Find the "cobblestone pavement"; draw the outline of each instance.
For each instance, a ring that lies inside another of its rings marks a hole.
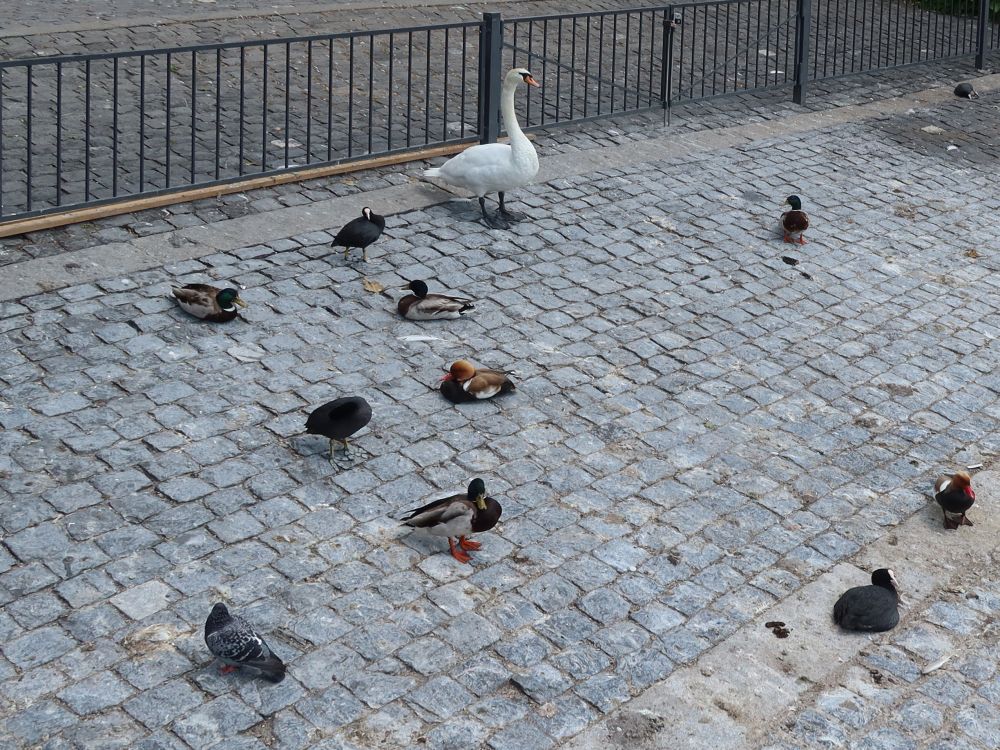
[[[250,748],[549,748],[692,660],[755,616],[925,507],[928,478],[959,461],[983,460],[999,450],[998,305],[995,210],[995,97],[886,120],[855,124],[542,184],[515,196],[535,218],[508,234],[483,231],[471,206],[450,204],[391,217],[369,265],[345,264],[318,233],[47,293],[0,306],[2,328],[0,625],[2,737],[9,747]],[[958,712],[969,747],[988,747],[999,702],[989,672],[958,658],[932,682],[906,690],[906,657],[925,648],[908,628],[883,642],[900,665],[877,661],[891,701],[858,747],[907,747],[888,722],[898,712],[958,733],[939,705],[977,695]],[[504,517],[469,567],[450,559],[438,541],[400,535],[391,516],[427,497],[457,491],[477,474],[504,506]],[[219,598],[255,622],[290,668],[279,687],[217,673],[200,638],[204,617]],[[483,300],[471,319],[421,327],[395,318],[389,298],[362,290],[363,275],[390,285],[423,276]],[[347,391],[366,395],[376,415],[357,443],[368,455],[340,473],[325,458],[326,443],[301,434],[306,411]],[[517,372],[518,394],[500,402],[453,408],[433,390],[444,365],[459,356]],[[183,316],[166,296],[171,282],[207,279],[237,282],[252,305],[242,322],[208,327]],[[984,575],[976,599],[937,602],[927,610],[925,632],[986,626],[997,611],[993,579]],[[833,692],[789,729],[792,746],[822,721],[860,739],[845,694]],[[781,244],[774,225],[785,194],[799,192],[815,224],[804,249]],[[930,120],[968,134],[956,155],[943,135],[920,130]]]

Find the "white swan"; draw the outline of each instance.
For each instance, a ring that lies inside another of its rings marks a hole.
[[[504,202],[505,192],[528,184],[537,174],[539,167],[538,157],[532,144],[520,128],[514,109],[514,93],[520,81],[532,86],[540,86],[527,69],[515,68],[506,75],[502,83],[501,111],[504,127],[509,135],[509,145],[496,143],[475,145],[451,158],[440,167],[424,170],[424,177],[439,177],[446,183],[469,190],[478,197],[485,223],[492,228],[509,229],[509,221],[514,215],[506,209]],[[496,192],[499,197],[499,213],[490,217],[485,208],[485,195]]]

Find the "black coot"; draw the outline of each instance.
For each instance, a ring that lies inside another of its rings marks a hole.
[[[834,621],[844,629],[869,632],[880,632],[890,630],[899,623],[898,605],[899,601],[898,585],[892,570],[886,569],[878,569],[871,574],[872,585],[852,588],[843,593],[834,606],[833,611]]]
[[[365,398],[353,396],[340,398],[320,406],[309,415],[306,424],[306,433],[322,435],[330,439],[330,457],[333,459],[336,441],[342,442],[344,452],[349,450],[348,438],[363,428],[371,421],[372,410]]]
[[[338,233],[332,243],[331,247],[345,247],[344,254],[346,260],[350,248],[358,248],[363,250],[363,260],[367,262],[367,247],[378,240],[385,227],[385,221],[384,217],[373,213],[371,208],[365,207],[362,211],[362,216],[347,223]]]

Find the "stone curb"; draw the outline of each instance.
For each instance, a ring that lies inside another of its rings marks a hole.
[[[883,636],[845,633],[836,628],[831,619],[831,608],[842,590],[867,583],[872,568],[894,567],[908,606],[902,610],[902,628],[909,612],[917,611],[962,567],[976,569],[989,564],[991,552],[1000,546],[1000,518],[991,508],[1000,498],[1000,471],[992,470],[976,474],[978,513],[973,527],[963,527],[960,534],[942,529],[940,511],[928,496],[928,506],[855,556],[856,565],[842,563],[768,610],[687,667],[676,672],[563,745],[564,750],[606,750],[608,746],[650,750],[669,747],[673,750],[744,750],[766,743],[783,720],[792,715],[799,700],[824,685],[828,686],[861,651]],[[790,637],[779,641],[763,623],[781,620],[793,629]]]

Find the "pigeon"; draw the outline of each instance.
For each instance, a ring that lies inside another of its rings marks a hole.
[[[336,399],[317,408],[309,416],[306,423],[306,433],[322,435],[330,439],[330,457],[333,461],[335,449],[335,441],[342,441],[345,454],[351,451],[347,438],[359,431],[369,423],[372,417],[372,408],[363,397],[351,396]]]
[[[871,574],[872,585],[854,587],[843,593],[835,604],[833,610],[834,621],[843,628],[849,630],[869,632],[880,632],[890,630],[899,623],[898,605],[900,600],[897,582],[892,569],[878,569]]]
[[[959,84],[958,84],[954,90],[954,94],[960,98],[977,99],[979,98],[979,94],[975,90],[971,83],[964,82]]]
[[[210,652],[224,663],[220,673],[227,674],[241,667],[247,667],[260,673],[263,678],[274,683],[279,683],[285,678],[286,668],[281,659],[273,653],[268,645],[246,620],[238,616],[231,616],[226,606],[222,603],[216,603],[206,621],[205,630],[205,640]]]
[[[367,247],[376,241],[384,231],[385,225],[384,217],[373,213],[371,208],[365,207],[362,211],[362,216],[348,222],[338,233],[332,242],[331,247],[343,247],[345,260],[351,248],[361,248],[363,253],[363,260],[367,263]]]

